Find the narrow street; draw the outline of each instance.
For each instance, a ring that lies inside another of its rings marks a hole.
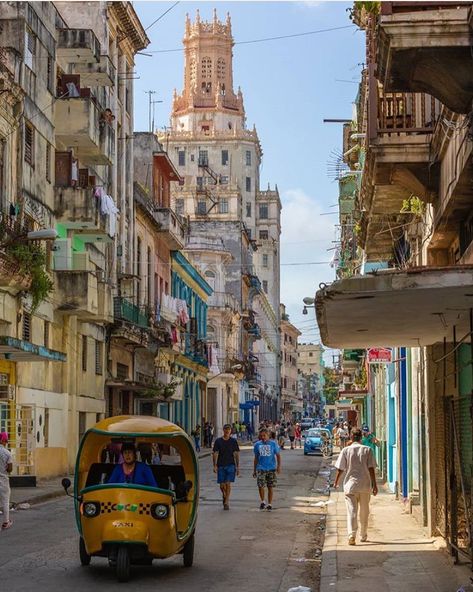
[[[275,497],[273,512],[260,511],[256,485],[252,477],[252,451],[248,448],[241,453],[242,476],[235,485],[230,512],[222,512],[220,493],[211,469],[211,458],[201,459],[201,498],[197,531],[195,562],[191,569],[183,568],[181,555],[165,561],[155,561],[152,567],[134,567],[127,589],[145,591],[164,589],[168,592],[205,590],[209,592],[219,592],[237,587],[246,591],[285,592],[292,586],[303,585],[318,589],[319,554],[316,550],[320,542],[321,529],[317,528],[322,510],[310,505],[321,499],[312,491],[317,474],[323,463],[321,457],[305,457],[301,450],[282,452],[282,471]],[[3,588],[17,592],[30,591],[34,588],[36,592],[62,590],[79,591],[99,589],[104,592],[116,589],[117,584],[114,571],[109,568],[105,559],[94,558],[89,568],[80,567],[78,552],[78,537],[73,517],[72,500],[62,498],[13,514],[15,523],[13,528],[0,534],[1,547],[0,562]]]

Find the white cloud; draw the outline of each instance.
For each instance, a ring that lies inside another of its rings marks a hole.
[[[283,193],[282,202],[283,207],[281,216],[282,234],[281,240],[282,244],[300,243],[304,241],[330,242],[333,238],[334,234],[334,225],[337,219],[336,212],[334,208],[334,215],[324,216],[320,216],[332,208],[321,208],[320,204],[310,197],[303,191],[299,189],[291,189]]]

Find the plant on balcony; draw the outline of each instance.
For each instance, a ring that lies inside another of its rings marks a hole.
[[[157,381],[148,387],[140,396],[154,398],[163,398],[167,399],[173,396],[176,392],[176,388],[180,385],[180,381],[176,380],[173,380],[169,383],[165,383],[161,381]]]
[[[6,247],[6,253],[7,257],[15,261],[18,266],[18,275],[31,276],[31,284],[28,291],[32,298],[32,313],[36,310],[40,303],[46,299],[53,289],[53,283],[46,270],[46,253],[37,243],[14,243]]]
[[[408,199],[403,200],[403,203],[401,208],[400,213],[406,213],[413,214],[417,216],[423,216],[425,209],[425,205],[423,201],[418,197],[412,194]]]

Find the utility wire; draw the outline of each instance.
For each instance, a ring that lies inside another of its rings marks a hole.
[[[351,28],[352,29],[356,26],[352,25],[346,25],[344,26],[334,27],[330,28],[311,31],[279,36],[270,37],[244,41],[238,41],[233,44],[238,45],[258,43],[299,37],[317,34],[334,31]],[[177,48],[179,49],[174,49],[154,50],[147,52],[152,54],[161,53],[167,53],[184,51],[184,48]]]
[[[147,27],[143,30],[147,31],[153,26],[175,7],[175,6],[181,2],[177,1],[174,4],[163,13],[154,21]],[[150,52],[153,53],[155,52]]]

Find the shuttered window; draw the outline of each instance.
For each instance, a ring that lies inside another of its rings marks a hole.
[[[24,160],[32,166],[34,166],[34,128],[30,123],[26,122],[24,128]]]
[[[83,335],[82,338],[82,371],[87,371],[87,358],[88,354],[87,349],[87,336]]]
[[[103,343],[97,340],[95,342],[95,373],[98,375],[102,375],[103,371]]]
[[[22,339],[25,341],[31,341],[31,314],[26,312],[23,313],[22,335]]]
[[[51,145],[47,142],[46,149],[45,165],[46,169],[46,179],[50,184],[51,182]]]

